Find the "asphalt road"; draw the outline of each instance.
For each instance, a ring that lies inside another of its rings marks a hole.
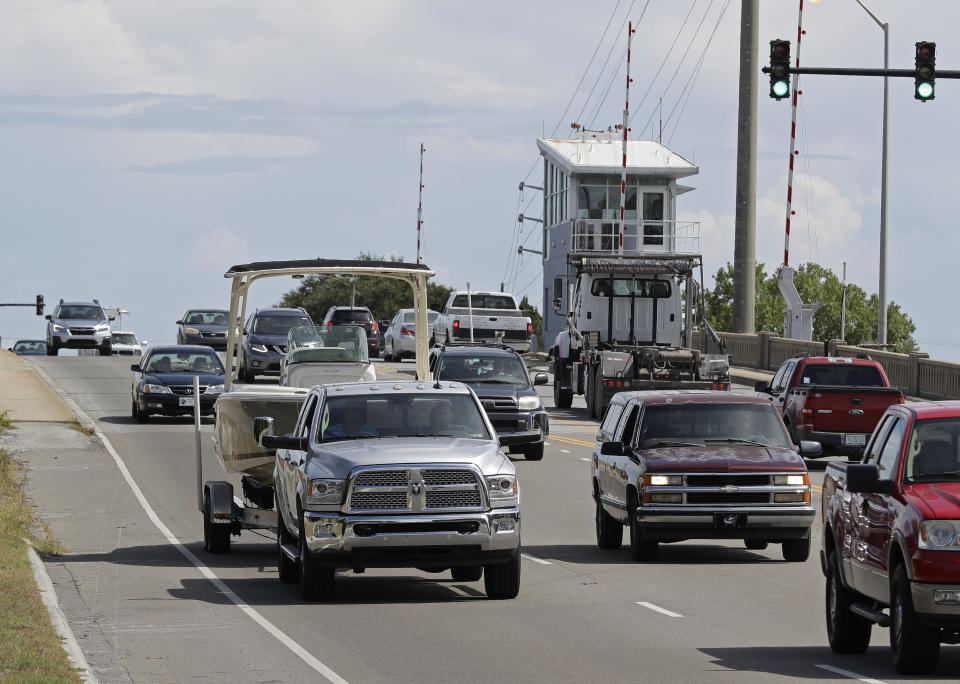
[[[657,563],[631,562],[628,550],[600,551],[596,546],[588,464],[597,423],[588,419],[580,397],[570,411],[551,410],[551,436],[543,462],[516,461],[521,480],[524,555],[520,596],[513,601],[488,601],[481,583],[454,583],[447,573],[433,575],[413,570],[370,570],[365,574],[340,573],[334,602],[304,605],[295,586],[282,585],[276,577],[274,540],[245,531],[227,556],[211,556],[202,550],[202,521],[197,509],[193,420],[156,418],[141,426],[130,419],[130,359],[90,357],[31,358],[99,426],[171,537],[165,536],[145,513],[112,454],[60,434],[61,448],[39,446],[31,456],[30,490],[42,516],[72,553],[49,566],[62,587],[67,576],[77,593],[62,598],[67,613],[102,681],[277,681],[337,678],[350,682],[550,681],[755,682],[794,680],[894,680],[886,629],[874,629],[874,644],[864,656],[834,656],[827,647],[823,613],[824,581],[815,549],[807,563],[784,563],[778,544],[759,552],[746,550],[741,543],[694,541],[664,545]],[[211,452],[211,423],[203,423],[204,479],[240,480],[224,473]],[[939,676],[960,678],[960,647],[944,647]],[[224,584],[216,585],[171,542],[178,541]],[[812,462],[812,480],[822,482],[823,462]],[[413,363],[382,365],[412,371]],[[539,389],[552,407],[549,385]]]

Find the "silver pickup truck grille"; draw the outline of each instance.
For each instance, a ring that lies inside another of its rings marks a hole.
[[[360,469],[354,472],[350,482],[346,507],[348,513],[391,512],[413,513],[438,510],[463,512],[485,510],[483,480],[472,468],[433,468],[409,467],[405,468],[382,468]]]

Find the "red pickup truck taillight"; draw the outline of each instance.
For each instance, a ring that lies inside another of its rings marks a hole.
[[[810,416],[810,418],[804,420],[812,420],[813,412],[814,397],[812,393],[808,393],[805,399],[801,412],[804,417]],[[802,426],[806,429],[812,429],[814,426],[812,422],[808,422]]]

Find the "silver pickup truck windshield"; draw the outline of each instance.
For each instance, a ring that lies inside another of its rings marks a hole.
[[[323,442],[356,439],[394,437],[455,437],[491,440],[478,406],[471,396],[463,394],[430,394],[398,393],[387,395],[329,397],[322,407],[318,431]]]
[[[786,434],[772,406],[745,404],[686,404],[652,405],[646,407],[640,430],[639,448],[652,448],[663,442],[694,442],[712,446],[723,443],[736,444],[753,444],[781,448],[790,448]]]

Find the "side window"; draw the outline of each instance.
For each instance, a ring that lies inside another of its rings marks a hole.
[[[871,438],[865,448],[863,461],[864,463],[877,462],[877,456],[883,443],[887,433],[895,417],[890,414],[886,414],[881,419]]]
[[[771,381],[770,386],[772,390],[776,390],[781,384],[782,379],[786,368],[789,362],[785,362],[779,369]]]
[[[604,441],[609,441],[612,437],[617,424],[623,412],[624,404],[618,403],[612,403],[609,407],[600,429]]]
[[[779,378],[779,382],[773,387],[774,391],[780,392],[784,390],[789,383],[796,365],[796,361],[787,361],[783,368],[783,375]]]
[[[635,430],[639,408],[638,404],[634,403],[629,407],[629,412],[625,420],[621,422],[619,440],[625,444],[632,444],[633,436]]]
[[[317,403],[317,395],[311,394],[308,398],[304,409],[301,413],[295,431],[296,437],[305,437],[309,435],[309,429],[314,417]]]
[[[898,460],[902,445],[905,425],[905,421],[902,417],[898,417],[890,430],[883,447],[879,454],[878,463],[880,470],[879,476],[881,480],[893,480],[896,476],[898,465]]]

